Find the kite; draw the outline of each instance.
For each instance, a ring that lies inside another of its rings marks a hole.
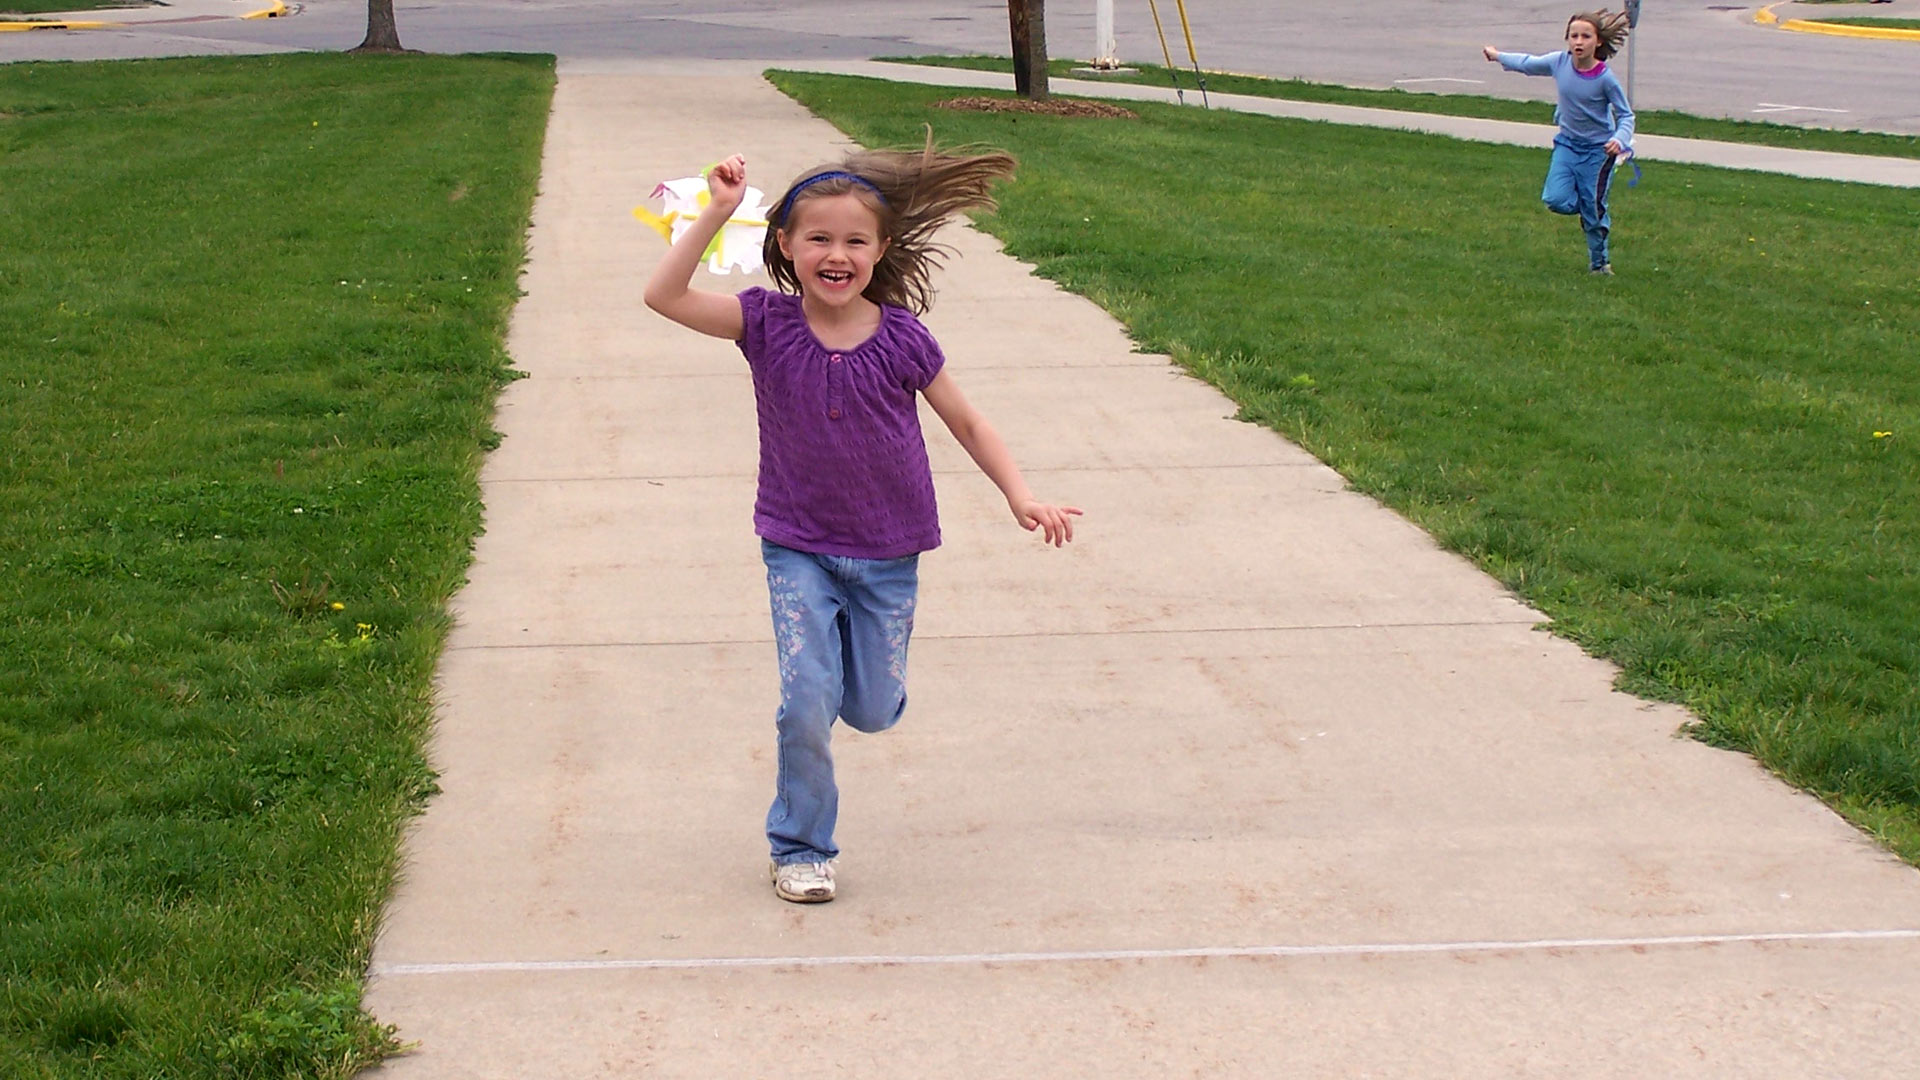
[[[740,206],[723,226],[702,254],[711,273],[728,276],[736,266],[745,275],[762,267],[762,252],[769,208],[760,189],[748,185]],[[659,233],[670,243],[676,241],[691,225],[711,200],[706,178],[699,176],[666,181],[658,185],[651,196],[663,199],[662,213],[656,214],[644,206],[634,207],[633,215]]]

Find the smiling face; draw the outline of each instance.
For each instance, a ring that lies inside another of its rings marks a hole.
[[[1597,28],[1590,22],[1576,17],[1568,23],[1565,41],[1578,66],[1584,67],[1593,63],[1600,39]]]
[[[804,298],[831,307],[843,307],[860,298],[870,282],[875,265],[887,248],[878,216],[858,195],[850,193],[801,199],[791,208],[786,227],[776,232],[780,249],[793,264]]]

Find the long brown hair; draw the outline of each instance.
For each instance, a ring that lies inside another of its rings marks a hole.
[[[1629,33],[1628,15],[1603,8],[1596,11],[1575,13],[1568,21],[1569,30],[1574,22],[1587,22],[1593,27],[1598,40],[1594,54],[1596,59],[1603,60],[1609,59],[1623,48]]]
[[[859,198],[878,217],[880,238],[888,243],[862,296],[871,301],[904,307],[918,314],[930,309],[932,301],[931,271],[951,250],[932,241],[933,235],[948,218],[964,210],[996,208],[991,185],[1012,176],[1017,163],[1011,155],[993,148],[961,147],[946,151],[936,149],[930,127],[925,144],[920,150],[865,150],[852,153],[840,162],[809,169],[793,182],[772,209],[762,255],[773,282],[789,292],[799,292],[801,287],[794,264],[780,248],[779,237],[797,208],[810,199],[849,194]],[[859,179],[836,176],[813,181],[823,173],[846,173]]]

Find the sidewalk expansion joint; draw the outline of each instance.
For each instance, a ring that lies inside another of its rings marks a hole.
[[[1299,461],[1166,465],[1123,465],[1109,464],[1087,465],[1033,466],[1022,468],[1025,474],[1152,472],[1322,468],[1325,464],[1317,460]],[[614,483],[729,480],[756,480],[757,472],[737,473],[647,474],[600,476],[496,477],[481,481],[482,486],[513,484],[568,483]],[[932,470],[933,476],[978,476],[978,468],[955,467]]]
[[[1041,964],[1194,959],[1380,957],[1478,953],[1632,951],[1744,944],[1809,944],[1855,942],[1920,941],[1920,929],[1713,934],[1625,938],[1586,938],[1485,941],[1296,945],[903,955],[867,955],[522,961],[373,964],[368,973],[375,978],[424,975],[766,968],[883,967]]]
[[[1344,630],[1457,629],[1542,626],[1547,621],[1544,617],[1531,615],[1525,618],[1419,622],[1268,625],[1262,626],[1043,631],[1031,632],[959,634],[915,634],[914,642],[997,640],[1026,640],[1159,635],[1168,636],[1209,634],[1308,633]],[[735,639],[646,640],[574,642],[503,643],[447,646],[444,652],[489,651],[524,651],[548,649],[591,649],[672,647],[699,647],[772,644],[772,636]]]

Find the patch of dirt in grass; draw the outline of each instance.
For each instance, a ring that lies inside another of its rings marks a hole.
[[[1052,98],[1039,101],[1013,98],[964,97],[937,102],[935,107],[963,111],[1000,112],[1015,112],[1058,116],[1124,119],[1137,119],[1137,114],[1118,106],[1081,99]]]

